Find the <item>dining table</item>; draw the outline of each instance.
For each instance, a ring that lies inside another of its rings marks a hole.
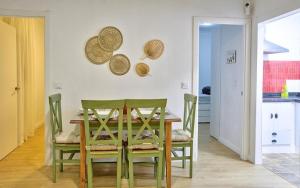
[[[172,129],[173,123],[177,122],[181,122],[181,118],[180,118],[176,115],[168,111],[165,115],[164,123],[165,133],[165,149],[166,149],[165,153],[166,174],[166,186],[167,188],[171,188],[171,176],[172,178],[171,171],[171,160],[172,138]],[[85,188],[87,179],[85,178],[87,177],[86,172],[86,148],[85,150],[86,145],[85,128],[84,121],[82,113],[79,113],[74,116],[70,121],[71,126],[72,125],[80,125],[80,188]],[[108,120],[107,124],[112,125],[117,125],[118,122],[116,118],[112,118]],[[127,123],[126,114],[123,119],[123,127],[126,128]],[[91,124],[96,124],[98,120],[92,118],[89,120]],[[149,123],[153,123],[154,124],[159,122],[159,119],[151,119]],[[136,118],[137,119],[132,119],[132,123],[136,123],[136,124],[140,123],[140,119]]]

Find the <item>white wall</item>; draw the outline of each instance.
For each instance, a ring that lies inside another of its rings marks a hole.
[[[167,0],[163,1],[157,0],[148,1],[132,0],[64,0],[57,1],[37,0],[13,0],[0,0],[0,10],[7,9],[38,11],[48,11],[47,36],[48,45],[46,68],[46,96],[55,92],[61,92],[63,99],[63,115],[65,124],[71,118],[71,114],[75,113],[80,106],[81,99],[146,98],[168,97],[168,108],[181,117],[183,113],[183,93],[191,92],[191,88],[184,90],[180,89],[180,83],[184,81],[191,86],[192,78],[192,23],[193,16],[208,16],[223,17],[244,18],[241,0],[229,0],[225,1],[215,0],[191,0],[187,1],[175,0]],[[125,53],[130,58],[133,68],[143,54],[142,48],[146,41],[153,38],[158,38],[165,42],[165,51],[161,58],[154,62],[146,60],[151,69],[151,76],[144,78],[137,77],[132,68],[127,75],[121,77],[115,76],[110,72],[106,64],[97,66],[89,63],[85,56],[84,51],[85,42],[92,36],[97,35],[101,28],[109,25],[114,25],[120,29],[124,38],[124,42],[118,53]],[[53,88],[55,83],[59,83],[63,89],[58,91]],[[49,161],[50,151],[48,147],[47,152],[47,161]]]
[[[266,24],[265,27],[265,39],[274,43],[282,46],[290,50],[288,51],[290,52],[273,54],[266,55],[266,60],[274,60],[295,61],[299,61],[300,59],[300,13],[297,13],[297,14],[286,17]]]
[[[300,0],[254,0],[255,7],[252,18],[252,32],[251,67],[251,91],[250,124],[250,160],[258,164],[262,163],[261,156],[261,119],[262,90],[262,62],[258,62],[258,60],[263,60],[262,54],[257,54],[257,50],[263,51],[262,50],[263,43],[257,43],[258,37],[263,37],[264,32],[263,29],[259,28],[258,24],[269,19],[279,16],[288,12],[293,11],[300,8]]]
[[[199,97],[202,93],[202,88],[206,86],[211,86],[211,50],[212,52],[211,43],[211,32],[209,28],[205,28],[201,27],[199,29],[200,34],[199,39],[199,46],[200,44],[199,53],[200,56],[199,61]]]

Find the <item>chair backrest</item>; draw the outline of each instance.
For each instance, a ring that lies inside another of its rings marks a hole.
[[[123,110],[125,102],[124,100],[82,100],[82,107],[84,111],[84,119],[86,139],[86,146],[88,147],[92,145],[116,145],[120,148],[122,148],[122,140],[123,118]],[[108,124],[108,120],[118,113],[118,136],[115,136],[112,129]],[[90,118],[88,112],[92,111],[95,118],[99,122],[96,124],[90,124]],[[104,114],[99,113],[102,110],[108,110],[108,113]],[[106,136],[106,139],[101,139],[101,134],[102,136],[104,132]],[[92,135],[91,134],[91,130],[95,130]]]
[[[59,92],[58,94],[54,94],[50,96],[49,97],[50,115],[50,120],[52,135],[52,139],[54,142],[55,138],[55,135],[58,133],[62,132],[62,122],[61,105],[61,95]]]
[[[127,118],[128,140],[128,147],[130,148],[132,145],[149,143],[150,144],[156,144],[161,150],[163,147],[164,125],[165,114],[165,110],[167,99],[126,99],[127,113]],[[136,128],[137,131],[136,134],[133,134],[133,127],[132,118],[138,118],[141,123],[140,127]],[[155,125],[158,125],[159,133],[158,135],[155,134],[155,130],[151,127],[155,124],[150,121],[154,118],[160,121],[156,121]],[[151,134],[147,139],[139,139],[144,131],[146,131]],[[141,109],[149,109],[147,110],[152,113],[149,114],[142,114]],[[136,117],[131,116],[135,110],[136,114]],[[159,114],[159,117],[156,115]]]
[[[192,139],[194,134],[195,114],[197,100],[197,96],[195,96],[191,94],[184,94],[184,112],[183,125],[183,129],[189,131],[191,135]]]

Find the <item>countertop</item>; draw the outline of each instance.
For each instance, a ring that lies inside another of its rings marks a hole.
[[[281,98],[281,97],[280,93],[264,93],[263,96],[263,102],[293,102],[300,103],[300,93],[289,93],[289,97],[287,98]]]

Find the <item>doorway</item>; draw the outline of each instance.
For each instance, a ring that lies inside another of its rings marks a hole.
[[[256,150],[262,151],[258,155],[258,161],[262,162],[263,166],[296,186],[300,186],[300,167],[299,163],[300,157],[300,122],[299,118],[300,112],[300,55],[299,53],[300,49],[299,45],[300,39],[300,11],[298,10],[272,19],[259,24],[258,29],[258,79],[257,90],[259,94],[257,98],[257,117],[262,117],[257,125],[257,129],[261,131],[256,133],[256,138],[261,137],[261,143],[257,144]]]
[[[33,136],[36,130],[44,126],[44,89],[44,52],[44,45],[45,35],[44,37],[45,22],[43,17],[26,17],[4,16],[0,16],[1,28],[9,31],[5,33],[1,33],[1,38],[4,39],[10,38],[12,40],[8,40],[1,47],[3,51],[5,45],[11,45],[12,43],[16,44],[9,49],[15,52],[10,54],[8,53],[2,54],[4,59],[11,59],[11,61],[2,61],[1,67],[2,66],[6,67],[7,76],[3,75],[1,78],[1,88],[12,93],[3,97],[1,100],[8,101],[14,101],[0,107],[4,109],[12,109],[6,111],[9,115],[10,118],[1,118],[2,124],[5,125],[11,125],[16,128],[7,132],[4,131],[5,135],[12,139],[14,144],[7,143],[5,137],[0,138],[4,148],[9,145],[9,149],[2,153],[1,154],[0,160],[6,156],[18,146],[24,143],[28,138]],[[12,83],[5,89],[3,83],[8,83]],[[4,128],[3,126],[1,132],[2,132]],[[13,83],[12,80],[16,80]],[[9,27],[11,31],[8,30]]]
[[[248,159],[249,137],[248,126],[248,109],[249,104],[248,97],[249,85],[248,81],[249,63],[249,37],[250,29],[248,20],[215,18],[206,18],[194,17],[194,55],[193,74],[193,92],[199,96],[198,113],[198,121],[200,126],[209,124],[209,135],[213,137],[226,146],[235,152],[240,155],[241,159]],[[209,118],[205,117],[203,112],[209,104]],[[195,44],[196,40],[199,44]]]

